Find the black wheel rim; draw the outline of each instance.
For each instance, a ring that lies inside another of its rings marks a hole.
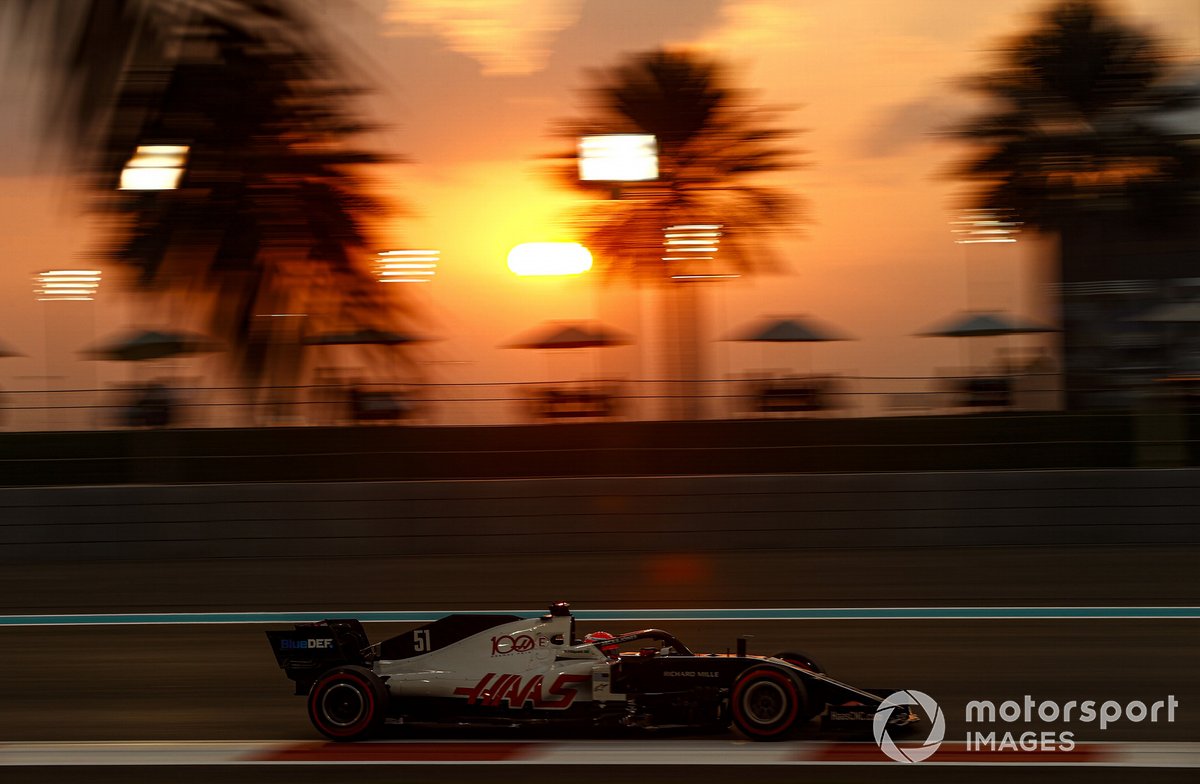
[[[751,685],[747,688],[742,703],[749,718],[755,723],[761,725],[770,725],[780,720],[785,714],[788,708],[788,696],[779,684],[769,681],[762,681]]]
[[[343,682],[334,684],[327,689],[321,697],[320,704],[321,713],[330,723],[339,727],[349,727],[359,722],[363,717],[367,708],[363,693],[359,688],[352,684]]]

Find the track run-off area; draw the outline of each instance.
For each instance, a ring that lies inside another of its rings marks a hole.
[[[731,740],[525,741],[469,740],[372,741],[350,744],[315,741],[74,742],[0,743],[0,767],[155,766],[299,766],[306,765],[455,766],[504,765],[570,766],[574,765],[617,766],[883,766],[895,769],[905,767],[886,758],[874,743],[808,741],[766,744]],[[1150,743],[1120,742],[1079,744],[1069,752],[967,750],[961,742],[946,743],[921,766],[998,767],[1126,767],[1180,769],[1200,769],[1200,742]]]

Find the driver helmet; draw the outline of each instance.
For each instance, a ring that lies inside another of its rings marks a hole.
[[[614,635],[606,631],[595,631],[584,636],[584,643],[597,643],[606,640],[615,639]],[[618,645],[615,644],[611,645],[602,645],[598,646],[602,653],[611,658],[616,658],[618,655]]]

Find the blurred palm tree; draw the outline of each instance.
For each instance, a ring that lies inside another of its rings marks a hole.
[[[560,176],[570,185],[592,197],[575,216],[583,243],[596,255],[598,268],[610,277],[625,277],[637,283],[670,284],[677,275],[741,274],[782,268],[770,254],[770,236],[792,228],[801,219],[800,199],[780,182],[779,175],[798,166],[796,151],[785,142],[795,133],[779,125],[780,109],[753,105],[749,92],[732,86],[725,65],[701,54],[684,51],[657,50],[629,56],[611,69],[593,72],[589,114],[561,125],[557,134],[574,143],[588,135],[625,134],[654,135],[657,144],[658,178],[648,182],[606,183],[583,181],[578,178],[578,148],[558,159]],[[664,359],[668,375],[684,387],[670,392],[677,400],[670,415],[691,419],[703,416],[701,381],[705,378],[701,341],[703,314],[698,290],[692,284],[663,287],[663,322],[667,348]],[[702,267],[676,261],[664,249],[665,229],[698,225],[719,227],[719,251]]]
[[[767,235],[793,227],[800,219],[800,201],[791,191],[771,181],[773,176],[797,166],[796,152],[784,142],[795,132],[778,126],[781,109],[753,106],[747,91],[732,87],[722,63],[691,52],[658,50],[630,56],[613,68],[592,73],[591,111],[584,117],[561,124],[558,135],[573,142],[586,135],[633,133],[656,136],[660,176],[654,181],[613,186],[578,180],[576,150],[559,158],[561,177],[568,183],[594,198],[577,215],[584,242],[598,257],[598,266],[607,272],[649,282],[670,280],[672,269],[663,259],[663,230],[679,224],[722,224],[719,260],[730,270],[741,272],[778,267],[767,255]]]
[[[386,159],[353,146],[355,137],[367,129],[351,104],[357,92],[297,2],[275,0],[23,0],[16,32],[41,54],[54,79],[50,120],[87,170],[98,207],[116,217],[110,222],[108,254],[134,270],[136,287],[163,296],[175,313],[202,314],[210,331],[230,344],[234,371],[250,383],[293,384],[303,368],[299,337],[313,317],[324,317],[340,328],[390,328],[397,314],[368,268],[371,222],[389,209],[372,195],[362,176],[364,167]],[[139,144],[187,145],[186,170],[177,191],[118,191],[119,173]],[[53,42],[30,34],[52,30]],[[305,314],[309,317],[271,318],[280,314]]]
[[[1047,283],[1062,284],[1054,305],[1060,319],[1064,390],[1068,409],[1112,404],[1112,390],[1127,387],[1134,373],[1154,362],[1150,349],[1140,348],[1136,360],[1129,360],[1127,319],[1133,300],[1109,296],[1088,284],[1095,280],[1186,277],[1186,267],[1170,260],[1195,254],[1194,231],[1200,208],[1200,137],[1172,126],[1170,112],[1196,106],[1200,99],[1197,89],[1177,75],[1170,59],[1152,37],[1114,15],[1101,0],[1060,0],[1042,12],[1034,28],[1005,42],[996,67],[967,84],[987,102],[987,109],[958,128],[955,135],[976,149],[954,172],[972,185],[972,206],[1019,222],[1056,238],[1056,258]]]
[[[1168,130],[1160,119],[1165,112],[1195,106],[1200,96],[1194,87],[1175,82],[1169,61],[1153,38],[1115,17],[1098,0],[1064,0],[1043,11],[1035,29],[1013,38],[1002,47],[1000,63],[990,72],[970,79],[966,85],[986,100],[988,109],[955,129],[955,135],[976,149],[953,173],[973,184],[972,206],[1000,211],[1042,231],[1064,231],[1083,218],[1117,214],[1159,224],[1193,219],[1200,194],[1200,153],[1194,140]]]

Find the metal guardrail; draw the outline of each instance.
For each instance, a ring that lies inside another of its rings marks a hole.
[[[963,413],[1053,411],[1062,409],[1063,393],[1059,374],[994,376],[885,377],[875,376],[762,376],[696,381],[630,380],[621,379],[549,382],[407,383],[364,383],[353,386],[325,384],[263,387],[146,385],[92,389],[0,391],[0,431],[56,431],[169,427],[239,427],[377,424],[495,425],[558,421],[651,421],[680,419],[685,410],[699,420],[796,417],[849,418],[888,416],[932,416]]]

